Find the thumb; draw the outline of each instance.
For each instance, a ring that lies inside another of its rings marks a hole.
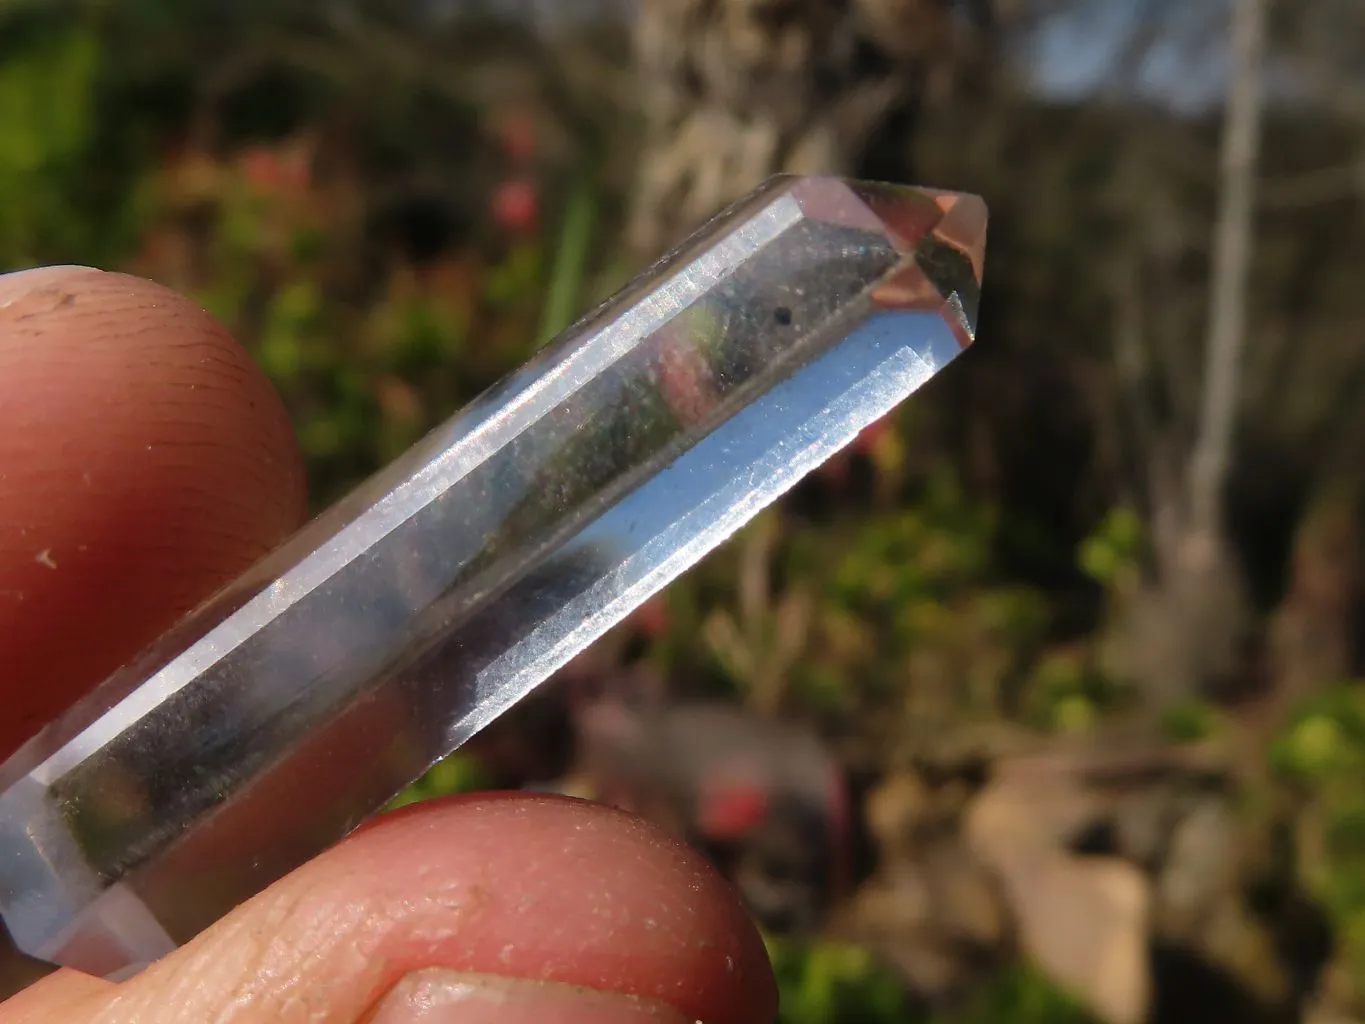
[[[332,1024],[475,1024],[482,1021],[623,1024],[639,1022],[737,1024],[775,1019],[776,991],[762,941],[730,890],[700,857],[638,820],[601,806],[553,797],[507,794],[445,800],[388,816],[287,877],[136,978],[118,985],[63,970],[0,1005],[0,1024],[182,1024],[186,1022],[328,1022]]]

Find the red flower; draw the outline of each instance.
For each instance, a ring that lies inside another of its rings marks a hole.
[[[239,158],[243,175],[252,188],[261,194],[297,196],[305,194],[312,184],[312,168],[311,155],[304,146],[292,144],[279,147],[254,146],[247,149]]]
[[[494,219],[503,228],[515,234],[523,234],[534,230],[539,221],[540,207],[539,197],[535,186],[529,179],[519,178],[506,181],[497,186],[492,197],[491,207]]]
[[[639,635],[648,639],[655,639],[667,633],[669,626],[669,611],[663,596],[656,596],[643,604],[629,617],[630,624]]]
[[[889,418],[884,417],[875,421],[859,433],[852,444],[852,450],[863,456],[869,456],[873,455],[880,441],[890,433],[892,426]]]
[[[703,783],[703,793],[698,812],[698,827],[706,838],[719,841],[735,841],[741,839],[763,823],[769,811],[769,796],[759,784],[736,781],[732,783]]]

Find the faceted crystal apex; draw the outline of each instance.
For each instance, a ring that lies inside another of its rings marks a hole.
[[[904,268],[874,291],[873,300],[896,309],[939,309],[950,322],[964,347],[973,340],[983,270],[988,214],[983,199],[969,193],[816,176],[787,178],[784,191],[799,204],[803,214],[811,219],[880,234],[908,258]]]

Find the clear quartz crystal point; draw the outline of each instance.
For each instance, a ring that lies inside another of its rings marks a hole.
[[[983,202],[970,195],[816,178],[776,178],[702,228],[685,244],[241,578],[0,766],[0,914],[15,947],[34,957],[109,977],[127,974],[183,943],[249,896],[339,839],[889,410],[950,362],[974,337],[986,220]]]

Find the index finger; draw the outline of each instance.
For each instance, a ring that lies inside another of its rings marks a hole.
[[[84,268],[61,266],[0,277],[0,759],[141,649],[178,618],[278,543],[302,521],[306,507],[302,463],[284,408],[262,372],[212,317],[184,298],[151,281]]]

